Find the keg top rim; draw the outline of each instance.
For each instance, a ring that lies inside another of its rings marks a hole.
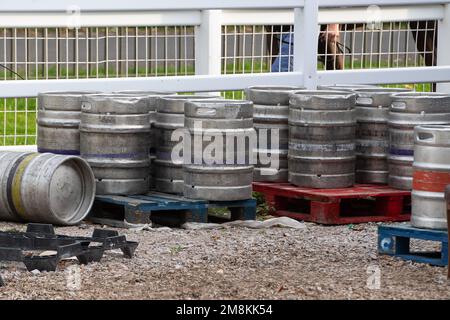
[[[450,98],[450,94],[437,92],[418,92],[412,91],[414,92],[406,92],[402,93],[392,94],[392,97],[400,99],[404,98],[413,99],[431,99],[446,98]]]
[[[388,88],[379,87],[375,88],[366,88],[354,89],[353,91],[358,94],[381,94],[379,95],[386,94],[403,93],[407,93],[412,92],[412,90],[407,88]]]
[[[434,125],[423,125],[417,126],[418,129],[423,130],[443,131],[449,131],[450,129],[450,125],[441,124],[438,124]]]
[[[117,94],[132,95],[136,95],[155,96],[167,96],[174,95],[178,94],[176,92],[164,91],[156,91],[136,90],[119,90],[121,91],[115,91],[111,93],[113,94]]]
[[[295,86],[275,85],[259,85],[257,86],[251,86],[246,89],[247,91],[266,92],[288,92],[306,89],[303,87],[299,86]]]
[[[298,90],[291,93],[291,96],[313,96],[328,97],[337,96],[341,97],[348,96],[346,97],[355,96],[355,93],[351,91],[328,90]]]
[[[97,91],[92,91],[86,90],[88,91],[53,91],[41,92],[37,95],[42,96],[62,96],[60,97],[69,96],[75,96],[80,97],[86,95],[90,95],[101,94],[101,92]]]
[[[219,99],[222,97],[218,95],[172,95],[167,95],[165,96],[160,96],[159,99],[163,100],[172,101],[189,100],[196,99],[200,100],[207,99]]]
[[[232,105],[253,104],[253,102],[249,100],[243,100],[223,99],[211,99],[201,100],[203,99],[197,100],[194,99],[192,100],[187,101],[187,103],[194,104],[227,104]]]
[[[131,95],[127,94],[111,93],[94,93],[96,94],[92,94],[86,95],[86,98],[91,98],[95,99],[95,98],[114,99],[123,99],[121,98],[128,99],[134,99],[132,98],[139,99],[143,99],[147,97],[146,95]]]
[[[378,86],[365,84],[332,84],[328,85],[320,85],[318,86],[318,90],[325,90],[340,91],[338,90],[347,91],[353,91],[357,89],[372,88],[378,88]]]

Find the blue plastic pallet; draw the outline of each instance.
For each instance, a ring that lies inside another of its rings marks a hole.
[[[389,255],[416,262],[429,264],[439,266],[444,266],[448,265],[448,232],[443,230],[432,230],[415,228],[410,225],[382,225],[378,227],[378,250],[379,254]],[[441,242],[441,252],[410,252],[410,239],[416,239]]]
[[[151,193],[146,195],[132,196],[97,196],[88,219],[94,222],[121,227],[137,224],[145,224],[151,221],[161,225],[178,226],[185,222],[208,222],[210,217],[208,213],[208,209],[213,208],[228,208],[231,213],[231,220],[254,220],[256,217],[256,200],[252,199],[239,201],[210,201],[186,199],[184,197],[160,193]]]

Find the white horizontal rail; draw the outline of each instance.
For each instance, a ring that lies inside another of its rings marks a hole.
[[[0,11],[19,12],[54,12],[56,11],[65,12],[68,8],[79,7],[81,11],[131,11],[150,10],[154,11],[175,10],[203,10],[226,9],[266,9],[287,8],[304,7],[304,0],[283,0],[271,1],[249,0],[169,0],[160,1],[142,0],[57,0],[20,0],[15,2],[7,1],[0,1]]]
[[[227,10],[222,12],[222,25],[267,25],[290,24],[294,24],[294,15],[293,10],[247,10],[246,11],[240,10]]]
[[[160,1],[138,0],[110,0],[106,1],[84,0],[21,0],[17,1],[0,1],[0,11],[17,12],[53,12],[57,11],[64,12],[69,8],[75,5],[79,7],[82,11],[146,11],[151,10],[155,11],[174,10],[199,10],[228,9],[277,9],[303,7],[305,0],[284,0],[271,1],[249,0],[170,0]],[[450,3],[450,0],[319,0],[319,7],[344,7],[367,6],[375,5],[382,6],[411,5],[432,4],[445,4]],[[315,0],[306,0],[307,1],[317,1]]]
[[[34,97],[40,92],[51,91],[78,90],[97,90],[107,92],[130,89],[139,90],[152,90],[159,91],[163,88],[168,91],[189,92],[241,90],[254,85],[295,85],[300,86],[304,85],[303,78],[303,73],[296,72],[283,73],[245,74],[239,74],[215,76],[208,75],[161,77],[90,79],[37,80],[1,81],[2,91],[1,98],[16,97]],[[450,66],[441,66],[439,67],[418,67],[351,70],[329,71],[318,71],[317,84],[334,84],[341,83],[356,84],[360,83],[371,84],[425,83],[430,82],[450,82]]]
[[[61,27],[72,26],[73,22],[80,27],[111,27],[134,26],[197,26],[201,24],[201,10],[193,10],[189,11],[163,11],[157,12],[153,11],[95,12],[81,12],[76,21],[66,12],[0,12],[0,27],[6,28]],[[222,11],[222,25],[261,25],[294,24],[293,10],[280,9],[274,10],[260,10],[230,10]],[[420,6],[396,6],[380,7],[378,22],[439,20],[444,18],[444,5],[422,5]],[[366,7],[355,7],[353,8],[324,8],[319,11],[319,24],[342,23],[359,23],[372,22]]]
[[[259,25],[294,24],[294,15],[293,10],[253,10],[249,11],[235,10],[228,10],[222,12],[222,25]],[[439,20],[444,18],[444,5],[421,5],[419,6],[395,6],[381,7],[377,13],[377,22],[389,22],[394,21],[398,22],[411,21]],[[366,7],[354,7],[350,8],[324,8],[320,9],[318,18],[319,24],[324,24],[337,23],[341,24],[348,23],[371,23],[371,14]]]
[[[396,68],[365,69],[359,70],[320,71],[318,71],[318,85],[341,84],[390,84],[415,83],[450,82],[450,66],[441,66],[439,67],[418,67]]]
[[[207,75],[185,76],[155,77],[123,78],[87,79],[34,80],[1,81],[1,98],[16,97],[35,97],[39,92],[54,91],[65,91],[69,88],[74,91],[93,90],[108,92],[123,90],[138,90],[159,91],[163,90],[181,92],[198,92],[230,90],[241,90],[254,85],[292,85],[303,86],[303,74],[298,72],[290,72],[288,73],[246,74],[239,74],[215,76]]]
[[[111,27],[134,26],[195,26],[201,24],[201,10],[190,11],[159,11],[161,12],[149,11],[99,12],[83,12],[74,20],[73,16],[63,12],[39,12],[35,13],[27,12],[0,12],[0,27],[7,28],[37,28],[41,27],[45,28],[73,26],[84,27]]]
[[[450,3],[450,0],[319,0],[319,7],[346,7],[369,6],[391,6],[406,5],[411,6],[409,5],[445,4]]]
[[[397,21],[395,22],[414,21],[439,20],[444,18],[444,5],[417,5],[415,6],[393,6],[379,7],[379,11],[375,13],[377,22],[384,22]],[[374,12],[366,10],[369,7],[354,7],[350,8],[324,8],[319,11],[319,24],[341,23],[372,23]]]

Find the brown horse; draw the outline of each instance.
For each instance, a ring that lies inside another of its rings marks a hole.
[[[437,30],[435,21],[422,21],[418,22],[410,22],[410,27],[412,30],[412,34],[415,41],[417,49],[420,53],[424,60],[426,66],[435,66],[437,59]],[[433,91],[436,91],[436,83],[433,83],[432,86]]]
[[[437,41],[437,36],[436,21],[421,21],[419,22],[410,22],[410,27],[412,30],[412,34],[416,44],[418,50],[424,58],[426,66],[431,66],[436,65]]]

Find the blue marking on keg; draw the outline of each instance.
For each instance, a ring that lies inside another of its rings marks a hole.
[[[156,152],[156,159],[161,160],[165,160],[169,161],[172,160],[172,153],[170,152]]]
[[[112,159],[122,158],[137,159],[148,158],[150,154],[147,152],[148,153],[142,152],[138,153],[131,153],[111,154],[84,154],[81,156],[91,158],[114,158]]]
[[[390,148],[389,154],[390,153],[392,155],[408,156],[412,156],[414,155],[414,151],[412,150],[400,149]]]
[[[38,152],[41,153],[50,153],[62,155],[74,156],[78,156],[80,155],[80,151],[76,150],[62,150],[50,149],[38,148]]]

